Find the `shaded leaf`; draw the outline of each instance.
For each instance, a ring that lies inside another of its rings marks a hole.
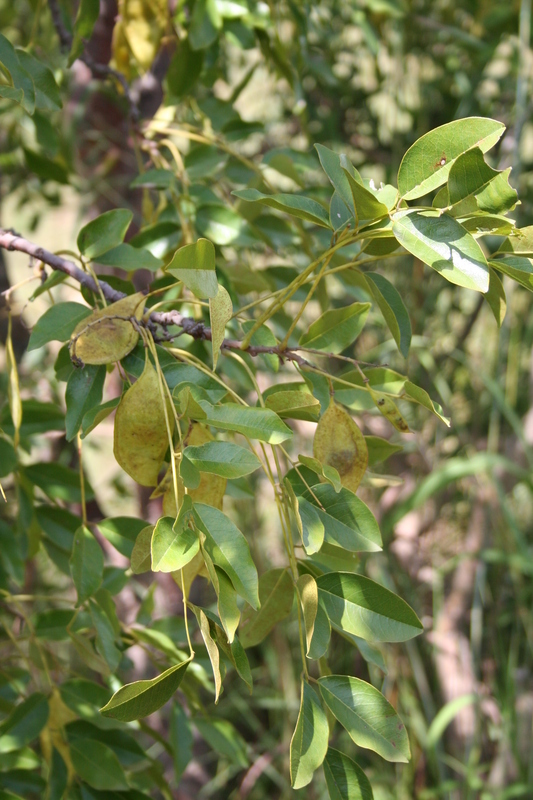
[[[165,271],[182,281],[193,294],[200,298],[215,298],[219,289],[215,268],[215,250],[212,242],[205,238],[201,238],[195,243],[183,246],[176,251],[171,261],[165,266]]]
[[[256,611],[247,606],[243,613],[240,629],[240,642],[244,648],[255,646],[263,640],[277,623],[285,618],[291,612],[294,595],[294,585],[290,573],[286,570],[277,568],[270,570],[262,575],[259,581],[259,592],[260,608]]]
[[[313,349],[326,350],[336,354],[340,353],[356,340],[363,329],[371,306],[371,303],[354,303],[342,308],[328,310],[317,320],[310,325],[307,331],[300,336],[299,345]]]
[[[90,222],[80,230],[77,240],[77,245],[81,253],[87,258],[93,260],[122,243],[134,214],[129,209],[115,209],[102,214]]]
[[[372,788],[368,779],[362,769],[351,759],[343,753],[329,747],[324,762],[324,771],[330,800],[373,800]]]
[[[326,228],[330,228],[330,223],[328,213],[321,204],[314,200],[300,195],[283,194],[266,195],[256,189],[251,188],[232,192],[237,198],[250,202],[258,202],[312,223],[319,225]]]
[[[77,591],[77,606],[79,606],[97,591],[102,582],[104,562],[102,549],[87,526],[82,525],[75,532],[70,563],[71,574]]]

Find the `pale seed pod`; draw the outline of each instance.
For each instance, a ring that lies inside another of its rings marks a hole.
[[[145,486],[156,486],[159,472],[169,445],[169,436],[165,414],[165,403],[171,436],[174,429],[174,419],[169,401],[162,397],[157,373],[147,354],[143,374],[124,394],[117,408],[114,427],[114,455],[120,466],[138,483]]]
[[[366,386],[376,406],[384,417],[387,418],[392,425],[401,432],[406,433],[410,432],[406,421],[400,412],[393,400],[385,394],[377,392],[369,386]]]
[[[139,340],[139,332],[135,323],[130,318],[138,321],[142,319],[144,308],[144,296],[141,292],[126,297],[102,309],[97,310],[83,320],[76,326],[69,343],[70,355],[72,360],[75,364],[79,363],[97,365],[112,363],[120,360],[133,350]]]
[[[338,471],[342,485],[353,492],[356,491],[366,470],[368,461],[368,451],[365,439],[359,428],[348,413],[332,399],[328,408],[318,423],[314,437],[313,448],[314,455],[322,464],[333,467]]]

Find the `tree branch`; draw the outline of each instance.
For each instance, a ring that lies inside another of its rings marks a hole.
[[[0,246],[6,250],[24,253],[58,271],[64,273],[95,294],[102,293],[107,301],[114,303],[128,295],[114,289],[106,281],[98,280],[98,285],[91,275],[69,260],[55,254],[25,239],[13,231],[0,228]],[[172,325],[182,329],[181,333],[186,333],[195,339],[212,341],[212,330],[204,323],[193,318],[183,316],[179,311],[153,312],[146,308],[143,324],[153,332],[158,324],[163,328],[167,341],[173,338],[166,329]],[[276,355],[281,359],[292,361],[302,366],[311,366],[297,351],[305,348],[288,348],[282,349],[278,346],[249,345],[244,351],[254,357],[264,354]],[[221,349],[237,351],[243,351],[239,340],[224,339],[221,345]]]
[[[86,64],[95,77],[103,79],[110,77],[120,84],[122,88],[129,107],[130,116],[133,122],[138,121],[140,115],[138,106],[131,93],[130,87],[124,75],[106,64],[97,63],[88,53],[84,52],[79,56],[79,60]],[[62,52],[69,52],[72,46],[72,36],[65,26],[62,18],[60,9],[57,0],[48,0],[49,7],[54,27],[60,40],[60,44]]]

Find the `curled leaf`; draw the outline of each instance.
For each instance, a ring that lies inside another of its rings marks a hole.
[[[145,486],[155,486],[162,463],[169,444],[169,433],[167,429],[167,418],[171,435],[174,428],[174,419],[167,402],[167,414],[165,415],[165,400],[162,396],[156,371],[147,356],[144,370],[141,376],[133,386],[129,388],[122,398],[117,409],[114,428],[114,455],[120,466],[138,483]]]
[[[342,485],[353,492],[357,490],[366,469],[368,461],[368,452],[365,439],[359,428],[348,413],[332,399],[328,408],[318,423],[314,438],[313,447],[314,456],[323,464],[335,468],[340,476]]]
[[[134,321],[142,318],[144,307],[144,296],[141,292],[128,296],[102,309],[98,309],[79,323],[74,330],[69,345],[71,358],[74,363],[91,364],[95,365],[106,364],[121,360],[133,350],[139,340],[139,333]]]

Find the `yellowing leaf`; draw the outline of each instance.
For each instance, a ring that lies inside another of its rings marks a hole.
[[[161,395],[158,377],[156,371],[147,356],[143,373],[134,385],[124,394],[117,408],[114,429],[114,454],[119,465],[138,483],[145,486],[156,486],[159,471],[169,444],[169,439],[165,414],[165,401]],[[174,419],[167,404],[167,414],[171,435],[174,428]]]
[[[143,314],[144,304],[144,297],[142,293],[137,293],[126,297],[104,308],[96,311],[81,321],[75,328],[69,343],[71,359],[76,363],[80,361],[84,364],[91,364],[95,365],[106,364],[121,360],[136,346],[139,336],[139,332],[133,320],[140,320]]]
[[[194,502],[207,504],[222,510],[227,481],[223,477],[209,473],[200,472],[200,483],[198,487],[187,492]],[[184,446],[198,446],[215,440],[206,427],[198,423],[193,423],[190,432],[184,442]],[[168,484],[165,490],[163,498],[163,515],[176,517],[178,512],[176,506],[173,489],[171,471],[169,470]],[[180,506],[184,493],[183,482],[178,480],[178,498]]]
[[[332,399],[328,408],[318,423],[314,438],[313,447],[314,456],[323,464],[335,468],[339,474],[342,485],[355,493],[367,468],[368,454],[366,442],[362,433],[349,414]]]
[[[216,369],[220,348],[224,338],[225,328],[227,322],[231,319],[233,312],[233,308],[230,296],[224,287],[219,284],[217,296],[209,299],[210,314],[212,335],[213,363],[213,369]]]

